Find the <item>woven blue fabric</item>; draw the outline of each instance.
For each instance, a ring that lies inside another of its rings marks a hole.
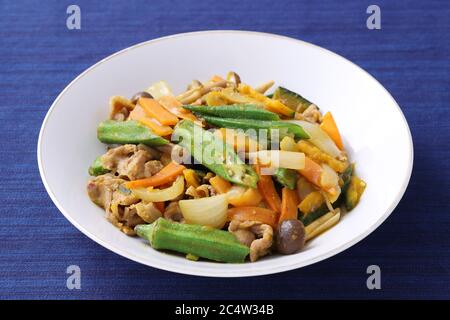
[[[367,1],[238,1],[154,1],[62,1],[58,0],[34,1],[2,1],[0,5],[0,118],[2,137],[0,169],[2,176],[0,188],[0,298],[85,299],[164,299],[245,298],[249,299],[376,298],[450,298],[450,211],[449,202],[450,180],[449,126],[450,90],[450,3],[446,1],[375,1],[381,7],[382,29],[374,31],[366,29]],[[217,279],[180,275],[143,266],[112,253],[85,237],[64,218],[50,200],[40,180],[36,158],[36,145],[40,126],[49,107],[57,95],[74,77],[99,60],[119,50],[139,42],[171,34],[206,29],[241,29],[276,33],[304,40],[324,47],[344,56],[364,68],[384,85],[400,105],[411,127],[415,149],[415,163],[411,182],[403,199],[391,217],[378,229],[363,241],[337,256],[306,268],[269,276],[239,279]],[[81,7],[82,30],[72,32],[66,28],[66,7],[73,2]],[[382,290],[366,289],[366,267],[372,264],[380,265],[382,272]],[[82,271],[81,290],[67,290],[66,285],[66,267],[72,264],[79,265]]]

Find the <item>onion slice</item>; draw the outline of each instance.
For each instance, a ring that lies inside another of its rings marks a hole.
[[[179,200],[179,206],[186,223],[195,224],[221,229],[225,224],[227,220],[227,216],[228,202],[226,193],[224,194],[215,196],[189,200]]]
[[[255,163],[258,159],[258,163],[264,166],[280,168],[294,169],[297,170],[304,169],[305,165],[305,157],[304,153],[298,152],[287,151],[277,150],[262,150],[257,152],[249,153],[249,158],[252,162],[250,163]]]
[[[174,183],[169,187],[165,189],[143,188],[130,189],[133,194],[138,198],[143,200],[147,202],[162,202],[172,200],[176,198],[181,195],[184,191],[184,176],[178,176]]]
[[[167,83],[168,82],[162,81],[160,81],[153,84],[148,88],[145,91],[152,95],[153,98],[157,100],[164,96],[173,96],[172,90],[171,89]]]

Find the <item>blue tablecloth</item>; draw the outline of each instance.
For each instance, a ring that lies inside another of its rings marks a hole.
[[[0,5],[0,118],[2,137],[0,169],[2,180],[0,187],[0,298],[88,299],[93,298],[155,299],[248,298],[284,299],[343,298],[450,298],[450,209],[449,205],[450,79],[450,6],[448,1],[375,1],[381,8],[381,30],[367,30],[366,24],[369,1],[181,1],[62,1],[58,0],[34,1],[2,1]],[[411,182],[403,199],[391,217],[378,229],[363,241],[339,255],[306,268],[269,276],[239,279],[217,279],[180,275],[146,267],[116,255],[90,240],[73,227],[58,211],[49,198],[40,180],[36,158],[36,146],[40,125],[50,105],[57,95],[73,78],[98,60],[135,43],[171,34],[206,29],[239,29],[269,32],[294,37],[322,46],[344,56],[367,70],[387,88],[400,105],[410,125],[415,145],[415,163]],[[82,30],[72,32],[66,28],[66,7],[74,2],[81,7]],[[382,273],[382,290],[368,290],[366,286],[366,267],[372,264],[380,265]],[[81,290],[68,290],[66,286],[66,267],[72,264],[79,265],[82,271]]]

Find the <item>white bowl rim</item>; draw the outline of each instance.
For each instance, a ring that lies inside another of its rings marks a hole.
[[[262,32],[241,30],[204,30],[170,35],[142,42],[131,46],[116,52],[104,58],[86,69],[69,83],[61,92],[54,101],[48,111],[43,121],[39,134],[37,146],[37,154],[38,166],[41,178],[47,192],[53,202],[66,219],[80,231],[89,238],[111,251],[119,255],[145,265],[160,269],[177,273],[200,276],[213,277],[242,277],[266,275],[283,272],[307,266],[334,256],[359,242],[370,234],[382,224],[390,215],[403,197],[410,180],[412,172],[414,156],[412,135],[406,119],[401,109],[395,100],[385,87],[368,72],[351,61],[332,51],[305,41],[282,35]],[[400,114],[408,134],[408,148],[410,151],[408,157],[407,170],[407,174],[394,200],[384,214],[369,228],[357,236],[340,246],[321,255],[316,257],[282,266],[258,268],[250,268],[239,273],[227,273],[219,274],[214,271],[205,270],[201,268],[184,270],[170,265],[164,265],[145,260],[127,251],[116,247],[99,238],[85,229],[84,227],[75,221],[59,202],[47,181],[42,162],[41,149],[42,138],[48,120],[55,107],[66,91],[70,89],[72,85],[92,70],[114,57],[148,44],[171,39],[185,37],[200,34],[226,34],[224,33],[256,35],[271,38],[277,38],[300,43],[306,46],[310,46],[350,63],[372,79],[388,95]]]

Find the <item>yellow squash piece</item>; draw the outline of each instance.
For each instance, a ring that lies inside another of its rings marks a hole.
[[[356,176],[352,176],[351,180],[345,195],[346,205],[347,210],[352,210],[358,203],[366,187],[366,183],[362,180]]]
[[[298,149],[311,159],[319,163],[324,163],[331,167],[335,172],[341,173],[345,171],[348,166],[348,162],[341,161],[336,159],[330,155],[324,152],[309,142],[304,140],[300,140],[297,144]]]
[[[251,206],[258,206],[262,200],[262,196],[259,191],[255,188],[247,188],[240,186],[232,186],[228,192],[227,191],[228,202],[232,205],[236,207]]]
[[[183,174],[186,181],[187,187],[188,187],[192,186],[196,188],[200,186],[200,181],[198,176],[196,172],[192,169],[185,169],[184,171],[183,169]]]
[[[214,106],[225,105],[229,104],[228,98],[227,100],[220,91],[213,91],[209,93],[205,96],[205,98],[206,104],[209,106]]]
[[[324,198],[320,192],[318,191],[314,191],[309,194],[302,200],[298,206],[299,210],[304,214],[306,215],[312,212],[317,209],[325,202]]]
[[[293,117],[295,112],[284,104],[277,100],[271,99],[260,93],[249,86],[250,85],[240,84],[238,88],[240,93],[258,101],[264,104],[265,108],[270,111],[289,117]]]
[[[230,190],[231,186],[231,183],[219,176],[216,176],[209,179],[209,182],[214,189],[217,193],[222,194],[226,193]]]

